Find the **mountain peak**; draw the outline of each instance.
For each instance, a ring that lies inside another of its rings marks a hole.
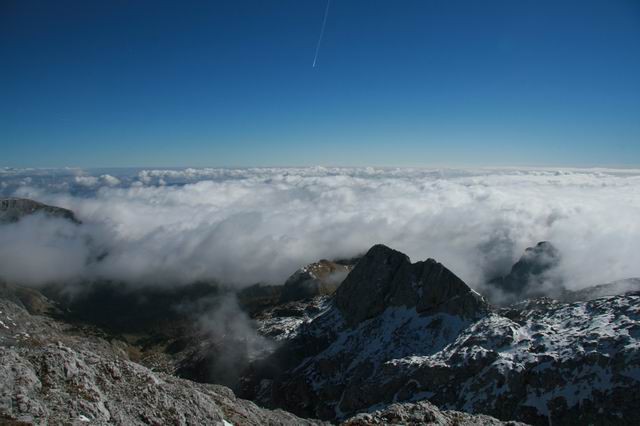
[[[74,213],[70,210],[59,207],[47,205],[30,199],[20,198],[0,198],[0,223],[5,223],[16,222],[26,216],[36,213],[42,212],[49,216],[64,218],[78,224],[81,222],[76,218]]]
[[[383,245],[379,244],[372,247],[357,264],[336,292],[335,303],[351,326],[380,314],[389,306],[400,306],[415,307],[418,312],[445,312],[457,315],[472,317],[486,309],[487,305],[483,298],[468,287],[463,281],[441,264],[432,259],[411,264],[409,256]]]
[[[489,282],[508,295],[514,297],[534,297],[539,296],[543,293],[541,289],[542,285],[545,281],[553,281],[552,277],[547,277],[548,273],[554,269],[560,263],[561,257],[560,251],[549,241],[541,241],[534,246],[526,248],[523,254],[520,258],[512,267],[509,273],[502,277],[495,278]],[[563,285],[555,279],[552,289],[555,288],[559,291]]]
[[[288,278],[283,287],[280,299],[280,303],[284,303],[299,300],[309,299],[319,295],[326,295],[334,293],[351,269],[351,266],[343,265],[323,259],[299,269],[292,275]]]

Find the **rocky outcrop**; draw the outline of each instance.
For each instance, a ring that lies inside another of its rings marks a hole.
[[[562,283],[558,277],[554,277],[550,273],[559,265],[561,257],[557,248],[551,242],[543,241],[532,247],[527,248],[522,256],[512,267],[507,275],[489,280],[489,287],[494,287],[499,295],[492,299],[504,304],[511,303],[530,297],[538,297],[551,294],[558,297],[562,294],[563,288]]]
[[[99,337],[79,334],[77,329],[49,318],[32,315],[11,301],[0,299],[0,424],[105,424],[130,425],[165,424],[185,425],[190,424],[237,425],[312,425],[320,422],[302,419],[280,410],[265,410],[248,401],[238,399],[229,389],[222,386],[200,384],[153,371],[129,360],[118,341],[108,341]]]
[[[35,315],[56,314],[60,314],[61,312],[60,308],[56,302],[51,300],[38,291],[27,287],[19,286],[0,281],[0,299],[8,300],[25,309],[30,313]]]
[[[318,262],[310,264],[296,271],[292,276],[288,278],[283,287],[279,302],[283,303],[300,300],[309,299],[318,296],[329,295],[335,292],[352,268],[350,266],[336,263],[323,259]]]
[[[629,278],[608,283],[585,287],[578,290],[568,290],[561,276],[554,271],[561,261],[561,255],[558,249],[549,242],[543,241],[532,247],[527,248],[522,256],[512,267],[507,275],[490,280],[486,287],[491,301],[498,305],[506,306],[529,299],[544,297],[550,297],[556,300],[564,302],[590,301],[598,298],[619,295],[640,290],[640,278]],[[573,282],[573,285],[582,284]]]
[[[335,262],[323,259],[299,269],[287,279],[284,285],[270,285],[261,283],[253,285],[238,291],[237,295],[240,306],[252,316],[258,315],[265,311],[280,305],[310,300],[316,297],[330,295],[334,293],[353,267],[357,259],[340,260]]]
[[[389,307],[414,307],[419,314],[445,313],[470,318],[476,317],[487,309],[487,304],[481,296],[472,290],[460,279],[441,264],[432,259],[412,264],[406,255],[382,245],[376,245],[371,248],[350,273],[336,293],[335,303],[349,325],[355,325],[365,320],[379,315]]]
[[[515,422],[502,422],[492,417],[484,415],[473,415],[466,413],[454,411],[441,411],[434,405],[425,400],[417,403],[399,403],[393,404],[381,410],[377,410],[372,412],[359,414],[349,419],[342,424],[346,426],[400,425],[411,425],[456,426],[527,426],[523,423]]]
[[[334,420],[346,419],[360,412],[383,411],[377,414],[359,415],[354,419],[370,424],[399,416],[398,423],[412,422],[415,404],[384,411],[393,403],[412,404],[427,400],[441,408],[490,415],[503,420],[517,420],[536,425],[561,424],[634,424],[640,422],[640,313],[640,295],[634,293],[571,304],[548,299],[529,300],[502,310],[494,310],[445,268],[433,261],[411,264],[406,256],[383,246],[375,246],[358,264],[333,297],[324,304],[323,311],[306,321],[295,325],[293,336],[247,380],[255,398],[263,404],[283,408],[302,416]],[[603,422],[604,412],[609,420]]]
[[[48,216],[61,218],[69,220],[76,224],[80,223],[73,212],[67,209],[47,205],[30,199],[14,198],[2,198],[0,201],[0,223],[6,223],[17,222],[22,218],[35,213],[43,213]]]
[[[376,245],[361,259],[331,299],[322,305],[322,311],[300,324],[290,320],[285,323],[295,327],[294,337],[286,342],[274,355],[255,368],[255,374],[249,377],[245,389],[247,395],[269,405],[284,407],[300,415],[328,419],[341,419],[374,405],[392,402],[395,394],[401,390],[404,384],[390,383],[380,375],[387,371],[386,364],[391,360],[408,356],[433,354],[455,340],[456,336],[465,328],[488,313],[489,308],[484,299],[443,266],[432,260],[412,264],[408,257],[385,246]]]

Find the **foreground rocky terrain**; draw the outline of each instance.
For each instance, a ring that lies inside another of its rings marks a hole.
[[[0,422],[20,424],[66,424],[77,423],[134,425],[141,424],[319,424],[314,421],[301,419],[280,410],[273,411],[261,409],[251,402],[236,398],[230,390],[222,386],[200,384],[165,374],[154,372],[137,363],[130,361],[125,350],[127,343],[116,340],[108,340],[101,336],[45,316],[33,315],[13,301],[0,297]]]
[[[129,359],[126,342],[111,338],[95,329],[78,327],[41,315],[55,308],[55,304],[37,292],[4,284],[0,296],[0,423],[9,425],[46,424],[189,425],[318,425],[324,422],[300,418],[281,410],[268,410],[259,407],[252,402],[237,398],[231,390],[223,386],[197,383],[167,374],[153,371]],[[350,419],[347,425],[399,424],[470,425],[498,425],[503,423],[486,416],[474,416],[464,413],[442,412],[427,402],[420,406],[392,407],[386,411]]]

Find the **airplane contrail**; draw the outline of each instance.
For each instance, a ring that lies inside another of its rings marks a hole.
[[[317,61],[320,48],[324,33],[327,19],[331,0],[327,0],[327,3],[321,29],[320,35],[317,44],[313,63],[312,68],[315,68],[316,66]]]

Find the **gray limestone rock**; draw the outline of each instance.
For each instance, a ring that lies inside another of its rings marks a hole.
[[[2,198],[0,201],[0,223],[6,223],[17,222],[22,218],[35,213],[43,213],[49,216],[66,219],[78,224],[80,222],[75,216],[73,212],[67,209],[47,205],[33,200],[20,198]]]
[[[390,405],[386,408],[368,413],[362,413],[354,416],[341,424],[345,426],[401,425],[406,426],[432,425],[433,426],[525,426],[524,423],[510,421],[504,422],[498,420],[492,417],[484,415],[476,415],[455,411],[441,411],[434,405],[426,401],[421,401],[416,403],[398,403]]]
[[[153,371],[128,359],[126,354],[118,346],[98,337],[79,334],[74,328],[51,318],[31,314],[10,300],[0,298],[0,424],[32,424],[36,425],[57,424],[135,425],[164,424],[187,425],[199,424],[224,425],[313,425],[321,422],[302,419],[280,410],[268,410],[260,408],[251,402],[237,398],[229,389],[222,386],[201,384]]]

